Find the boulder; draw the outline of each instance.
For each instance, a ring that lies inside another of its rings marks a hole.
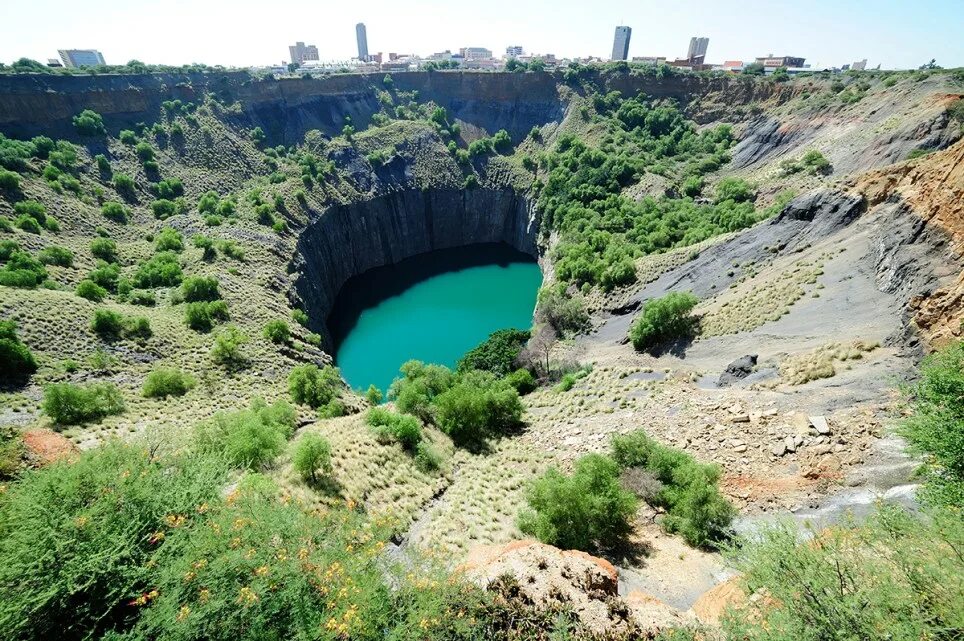
[[[728,364],[725,370],[720,376],[718,382],[718,386],[729,386],[745,378],[751,374],[757,363],[758,355],[755,354],[751,355],[746,355]]]
[[[727,608],[736,609],[741,609],[746,606],[748,599],[746,593],[742,587],[740,577],[735,576],[715,586],[701,595],[691,608],[691,612],[700,623],[715,626],[719,625],[722,617]]]
[[[64,458],[72,457],[78,454],[79,450],[73,442],[60,434],[49,429],[39,428],[25,431],[22,437],[27,460],[31,465],[42,466]]]

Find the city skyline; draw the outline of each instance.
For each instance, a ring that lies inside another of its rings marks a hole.
[[[886,68],[917,67],[934,57],[943,67],[964,66],[964,45],[955,30],[964,20],[964,5],[946,0],[933,0],[897,7],[867,1],[837,2],[814,0],[804,8],[795,3],[750,3],[737,15],[708,0],[694,1],[683,7],[644,2],[613,2],[591,11],[565,0],[558,5],[565,10],[548,13],[531,4],[494,0],[481,12],[430,0],[417,17],[391,3],[374,1],[362,7],[300,8],[296,26],[287,20],[263,20],[263,3],[244,0],[232,3],[217,0],[201,5],[174,0],[162,12],[117,0],[90,0],[84,15],[90,20],[79,20],[65,0],[51,0],[33,5],[18,3],[5,10],[10,17],[0,28],[0,61],[9,63],[23,56],[43,62],[64,48],[92,48],[101,51],[109,63],[122,64],[131,59],[173,65],[195,62],[241,67],[281,63],[288,46],[294,41],[317,42],[321,60],[349,59],[357,55],[356,23],[367,24],[369,53],[393,51],[423,55],[466,47],[484,47],[500,53],[509,45],[520,45],[530,53],[553,53],[559,57],[610,57],[615,25],[627,25],[633,30],[628,57],[650,56],[685,57],[690,38],[697,34],[710,38],[714,44],[707,62],[753,58],[769,54],[803,56],[815,67],[838,66],[867,58],[870,65]],[[22,28],[33,24],[44,25],[42,30]],[[324,28],[305,28],[312,23]]]

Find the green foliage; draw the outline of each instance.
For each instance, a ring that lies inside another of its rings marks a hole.
[[[217,363],[231,370],[241,368],[246,364],[247,360],[242,351],[242,346],[249,340],[235,325],[227,325],[215,338],[215,342],[211,352],[212,359]]]
[[[583,299],[580,295],[568,296],[564,283],[559,285],[543,287],[538,293],[536,318],[541,322],[547,323],[561,335],[578,333],[586,327],[589,321],[589,316]]]
[[[218,250],[227,257],[243,262],[245,259],[245,253],[242,247],[235,240],[223,240],[218,243]]]
[[[832,167],[829,161],[817,150],[808,150],[800,160],[785,160],[780,163],[780,169],[784,175],[791,175],[795,173],[804,172],[811,175],[822,174],[827,174],[832,171]]]
[[[112,183],[113,181],[114,188],[120,193],[128,196],[129,197],[134,194],[136,187],[135,181],[129,176],[125,174],[115,174]]]
[[[79,134],[87,136],[101,136],[106,135],[106,129],[104,126],[102,116],[96,112],[86,109],[79,114],[73,117],[72,121],[75,128]]]
[[[753,188],[745,180],[738,178],[728,177],[722,179],[716,184],[715,191],[716,193],[715,200],[718,204],[727,201],[742,202],[751,201],[755,196]]]
[[[0,285],[11,287],[31,289],[43,283],[47,278],[47,273],[44,265],[29,254],[16,248],[10,252],[6,264],[0,272]],[[5,246],[9,248],[10,244]]]
[[[143,141],[136,144],[135,148],[135,152],[137,156],[142,162],[146,162],[155,160],[156,156],[154,149],[149,143]]]
[[[134,131],[130,130],[121,130],[119,134],[119,140],[124,144],[132,146],[137,143],[137,137]]]
[[[119,262],[116,242],[108,238],[94,238],[90,244],[90,250],[92,255],[96,258],[104,261],[107,263],[115,263]]]
[[[43,392],[42,410],[59,425],[75,425],[99,420],[107,416],[122,413],[125,409],[125,403],[120,391],[112,383],[97,383],[85,385],[74,385],[67,382],[44,385]]]
[[[228,320],[230,316],[228,310],[227,304],[222,300],[208,301],[190,302],[185,305],[185,322],[187,326],[196,331],[203,332],[207,332],[211,330],[215,324]]]
[[[328,475],[331,471],[331,447],[329,442],[319,434],[313,433],[306,433],[295,442],[292,454],[292,464],[294,469],[305,482],[313,483],[317,481],[319,470]]]
[[[543,542],[565,549],[575,549],[590,551],[619,544],[631,531],[631,519],[636,512],[637,500],[631,493],[621,488],[619,481],[619,468],[613,460],[603,455],[590,454],[576,460],[573,475],[567,476],[552,468],[533,483],[527,492],[528,507],[520,512],[518,523],[523,533],[534,536]]]
[[[249,138],[257,144],[261,143],[265,140],[266,136],[263,130],[260,126],[256,126],[249,133]]]
[[[503,329],[493,333],[484,341],[464,355],[458,362],[457,371],[461,373],[473,369],[489,371],[499,377],[504,377],[514,370],[514,363],[516,358],[529,339],[531,332],[512,329]]]
[[[162,198],[152,202],[150,206],[154,216],[160,220],[165,220],[174,215],[182,214],[186,209],[186,205],[183,200],[179,198],[172,201],[167,199]]]
[[[438,365],[428,365],[416,360],[410,360],[403,364],[400,369],[402,376],[395,379],[391,385],[388,394],[389,399],[393,400],[400,411],[414,415],[424,422],[433,422],[432,403],[437,396],[451,387],[454,381],[454,375],[448,368]]]
[[[922,364],[920,380],[910,390],[913,415],[902,423],[900,431],[910,444],[927,458],[926,487],[923,496],[929,503],[964,508],[964,342],[959,342],[929,356]]]
[[[289,342],[291,337],[291,333],[288,324],[284,320],[278,319],[274,319],[265,324],[263,332],[265,338],[276,344],[285,344]]]
[[[119,338],[123,329],[123,317],[120,313],[105,309],[97,309],[91,324],[91,329],[103,339],[115,339]]]
[[[181,285],[181,293],[185,302],[213,301],[221,299],[218,280],[214,277],[206,276],[192,276],[184,279]]]
[[[165,398],[169,396],[182,396],[192,389],[197,384],[193,376],[178,369],[160,367],[152,370],[146,377],[142,390],[143,396],[149,398]]]
[[[291,315],[292,319],[301,326],[306,327],[308,326],[309,320],[308,314],[302,309],[296,308],[292,310]]]
[[[88,279],[112,292],[117,290],[120,273],[120,268],[118,264],[114,263],[107,263],[103,261],[98,261],[96,268],[88,274]]]
[[[17,323],[12,320],[0,320],[0,382],[19,381],[29,376],[37,370],[37,364],[29,348],[22,342],[17,334]]]
[[[206,261],[213,261],[216,257],[216,251],[214,241],[210,237],[200,234],[195,234],[192,239],[192,244],[197,248],[202,249],[202,259]]]
[[[510,385],[521,395],[525,395],[535,390],[537,386],[536,381],[529,369],[521,368],[510,373],[505,377],[505,381]]]
[[[42,233],[42,228],[35,218],[28,215],[20,215],[14,221],[14,225],[18,228],[28,233],[32,233],[38,235]]]
[[[523,410],[518,392],[507,382],[487,372],[472,370],[459,375],[452,386],[435,397],[433,403],[436,424],[458,444],[471,448],[480,446],[486,438],[506,433],[520,424]]]
[[[396,442],[400,443],[405,450],[413,453],[423,438],[421,422],[415,417],[407,414],[400,414],[381,407],[374,407],[369,410],[366,419],[367,423],[375,434],[378,441],[384,444]]]
[[[121,224],[125,224],[128,222],[130,213],[129,209],[120,203],[112,201],[108,201],[103,204],[101,208],[101,212],[104,217]]]
[[[176,253],[170,252],[160,252],[139,265],[132,278],[132,282],[135,287],[142,289],[157,287],[175,286],[181,283],[183,275]]]
[[[17,192],[20,188],[20,179],[17,173],[5,170],[0,170],[0,190],[11,192]]]
[[[373,405],[377,405],[381,403],[383,399],[383,395],[380,389],[375,386],[374,384],[370,384],[364,395],[369,404]]]
[[[148,561],[167,544],[163,533],[177,534],[168,520],[176,515],[195,515],[203,503],[216,500],[226,480],[226,467],[214,458],[200,458],[191,454],[149,453],[145,447],[115,440],[82,453],[76,461],[62,461],[29,473],[8,488],[0,505],[0,637],[7,639],[63,639],[108,638],[111,630],[122,631],[134,623],[140,611],[129,602],[155,588],[157,567]]]
[[[790,641],[817,639],[891,639],[912,640],[958,638],[964,627],[964,557],[959,553],[964,545],[964,523],[959,512],[946,509],[917,517],[884,502],[870,519],[860,525],[845,522],[823,530],[801,533],[789,522],[763,529],[730,553],[742,573],[747,593],[766,593],[766,598],[749,602],[746,609],[725,614],[722,625],[727,638],[751,641]]]
[[[680,534],[692,546],[714,548],[728,538],[730,524],[736,511],[719,492],[717,485],[720,473],[718,466],[701,464],[686,452],[659,444],[640,430],[627,435],[614,437],[612,447],[614,461],[624,470],[641,469],[650,473],[659,485],[656,492],[644,498],[654,506],[665,509],[667,513],[662,522],[667,531]]]
[[[641,351],[651,349],[668,341],[688,336],[694,329],[695,319],[689,314],[699,301],[691,292],[672,292],[660,298],[651,299],[645,303],[641,312],[630,328],[629,337],[636,349]]]
[[[80,297],[84,298],[93,302],[101,302],[109,295],[107,289],[88,279],[84,279],[78,284],[75,290],[75,294]]]
[[[38,253],[38,258],[40,262],[46,265],[54,265],[68,267],[73,266],[74,253],[70,250],[60,246],[53,245],[45,248]]]
[[[10,259],[13,254],[21,249],[20,245],[15,241],[11,239],[0,240],[0,261],[6,261]]]
[[[267,468],[284,449],[286,441],[293,433],[296,420],[295,409],[281,399],[271,406],[256,398],[249,409],[229,413],[219,412],[210,420],[200,424],[196,427],[197,443],[200,448],[215,452],[221,452],[234,467],[256,470]]]
[[[335,400],[342,388],[341,376],[338,369],[329,365],[319,369],[315,364],[306,364],[294,367],[288,376],[289,391],[295,402],[317,409]]]

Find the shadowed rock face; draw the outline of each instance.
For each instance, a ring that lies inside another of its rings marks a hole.
[[[396,263],[406,258],[436,250],[481,243],[500,242],[538,258],[539,252],[537,245],[538,220],[533,204],[508,188],[499,190],[478,188],[469,190],[444,189],[423,191],[414,189],[392,193],[369,200],[329,208],[313,219],[299,237],[297,254],[293,264],[296,271],[295,296],[301,299],[314,321],[313,330],[328,336],[324,322],[331,310],[339,290],[349,278],[373,268]]]

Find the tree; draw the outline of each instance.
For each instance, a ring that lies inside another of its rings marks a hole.
[[[513,329],[504,329],[491,333],[487,339],[465,354],[458,362],[457,370],[463,372],[474,369],[489,371],[499,377],[504,377],[514,370],[514,362],[530,337],[530,332]]]
[[[29,348],[22,342],[17,334],[17,325],[15,321],[3,319],[0,323],[0,381],[18,381],[27,377],[34,373],[37,368],[36,362]]]
[[[85,109],[79,114],[73,117],[73,124],[76,129],[81,135],[90,136],[106,135],[106,132],[101,115],[89,109]]]
[[[451,387],[437,396],[434,400],[436,422],[440,429],[451,437],[457,444],[471,448],[480,447],[486,438],[506,432],[521,423],[522,407],[518,392],[506,381],[484,371],[473,370],[460,375]]]
[[[317,482],[319,469],[328,474],[331,470],[331,445],[324,437],[314,433],[306,433],[297,440],[292,456],[292,465],[304,481],[311,483]]]
[[[289,342],[291,337],[290,329],[288,325],[284,320],[278,319],[273,319],[266,324],[263,331],[264,337],[276,344],[284,344]]]
[[[764,67],[762,63],[755,62],[744,66],[742,73],[746,75],[755,75],[760,76],[764,75]]]
[[[313,364],[307,364],[294,367],[288,376],[289,390],[296,403],[304,404],[316,409],[335,400],[342,386],[341,376],[338,369],[330,365],[320,368]]]

